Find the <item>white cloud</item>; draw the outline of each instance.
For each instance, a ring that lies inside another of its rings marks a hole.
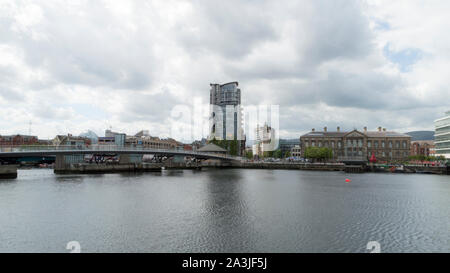
[[[320,128],[324,126],[348,128],[367,126],[372,129],[381,126],[402,131],[433,128],[432,121],[450,107],[447,69],[450,59],[450,39],[446,34],[450,24],[447,14],[450,5],[449,1],[384,1],[380,0],[354,1],[174,1],[79,1],[0,1],[0,134],[27,133],[29,120],[33,122],[33,132],[43,137],[70,132],[76,134],[90,129],[101,135],[108,126],[130,133],[147,128],[155,135],[170,134],[169,122],[171,108],[180,103],[190,104],[197,96],[208,102],[210,82],[240,81],[243,104],[279,104],[281,112],[281,136],[296,137],[313,127]],[[412,49],[422,52],[405,70],[399,65],[403,60],[385,54],[383,50],[387,44],[394,54]]]

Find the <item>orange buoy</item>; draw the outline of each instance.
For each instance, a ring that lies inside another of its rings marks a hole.
[[[351,182],[351,180],[347,178],[348,179],[345,179],[346,184],[347,183]]]

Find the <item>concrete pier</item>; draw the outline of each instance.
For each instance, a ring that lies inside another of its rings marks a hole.
[[[327,163],[321,164],[299,163],[272,162],[233,162],[232,167],[240,168],[259,169],[283,169],[302,170],[306,170],[329,171],[342,171],[345,169],[345,165],[340,163]]]
[[[17,178],[17,171],[18,165],[0,165],[0,179],[13,179]]]

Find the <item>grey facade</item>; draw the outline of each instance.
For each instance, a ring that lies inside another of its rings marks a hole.
[[[241,101],[241,92],[238,82],[230,82],[225,84],[218,84],[214,83],[210,84],[210,133],[208,139],[210,140],[214,139],[219,140],[237,140],[239,143],[239,154],[241,154],[245,148],[245,137],[243,133]]]

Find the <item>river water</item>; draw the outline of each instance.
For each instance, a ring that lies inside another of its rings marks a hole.
[[[382,252],[450,252],[450,176],[410,174],[348,174],[341,172],[321,172],[286,170],[213,169],[199,171],[183,170],[169,170],[159,173],[80,175],[54,175],[52,170],[42,169],[19,170],[18,178],[13,180],[0,180],[0,252],[69,252],[66,248],[68,241],[78,241],[82,252],[368,252],[366,246],[369,241],[378,241]],[[346,183],[347,177],[352,182]]]

